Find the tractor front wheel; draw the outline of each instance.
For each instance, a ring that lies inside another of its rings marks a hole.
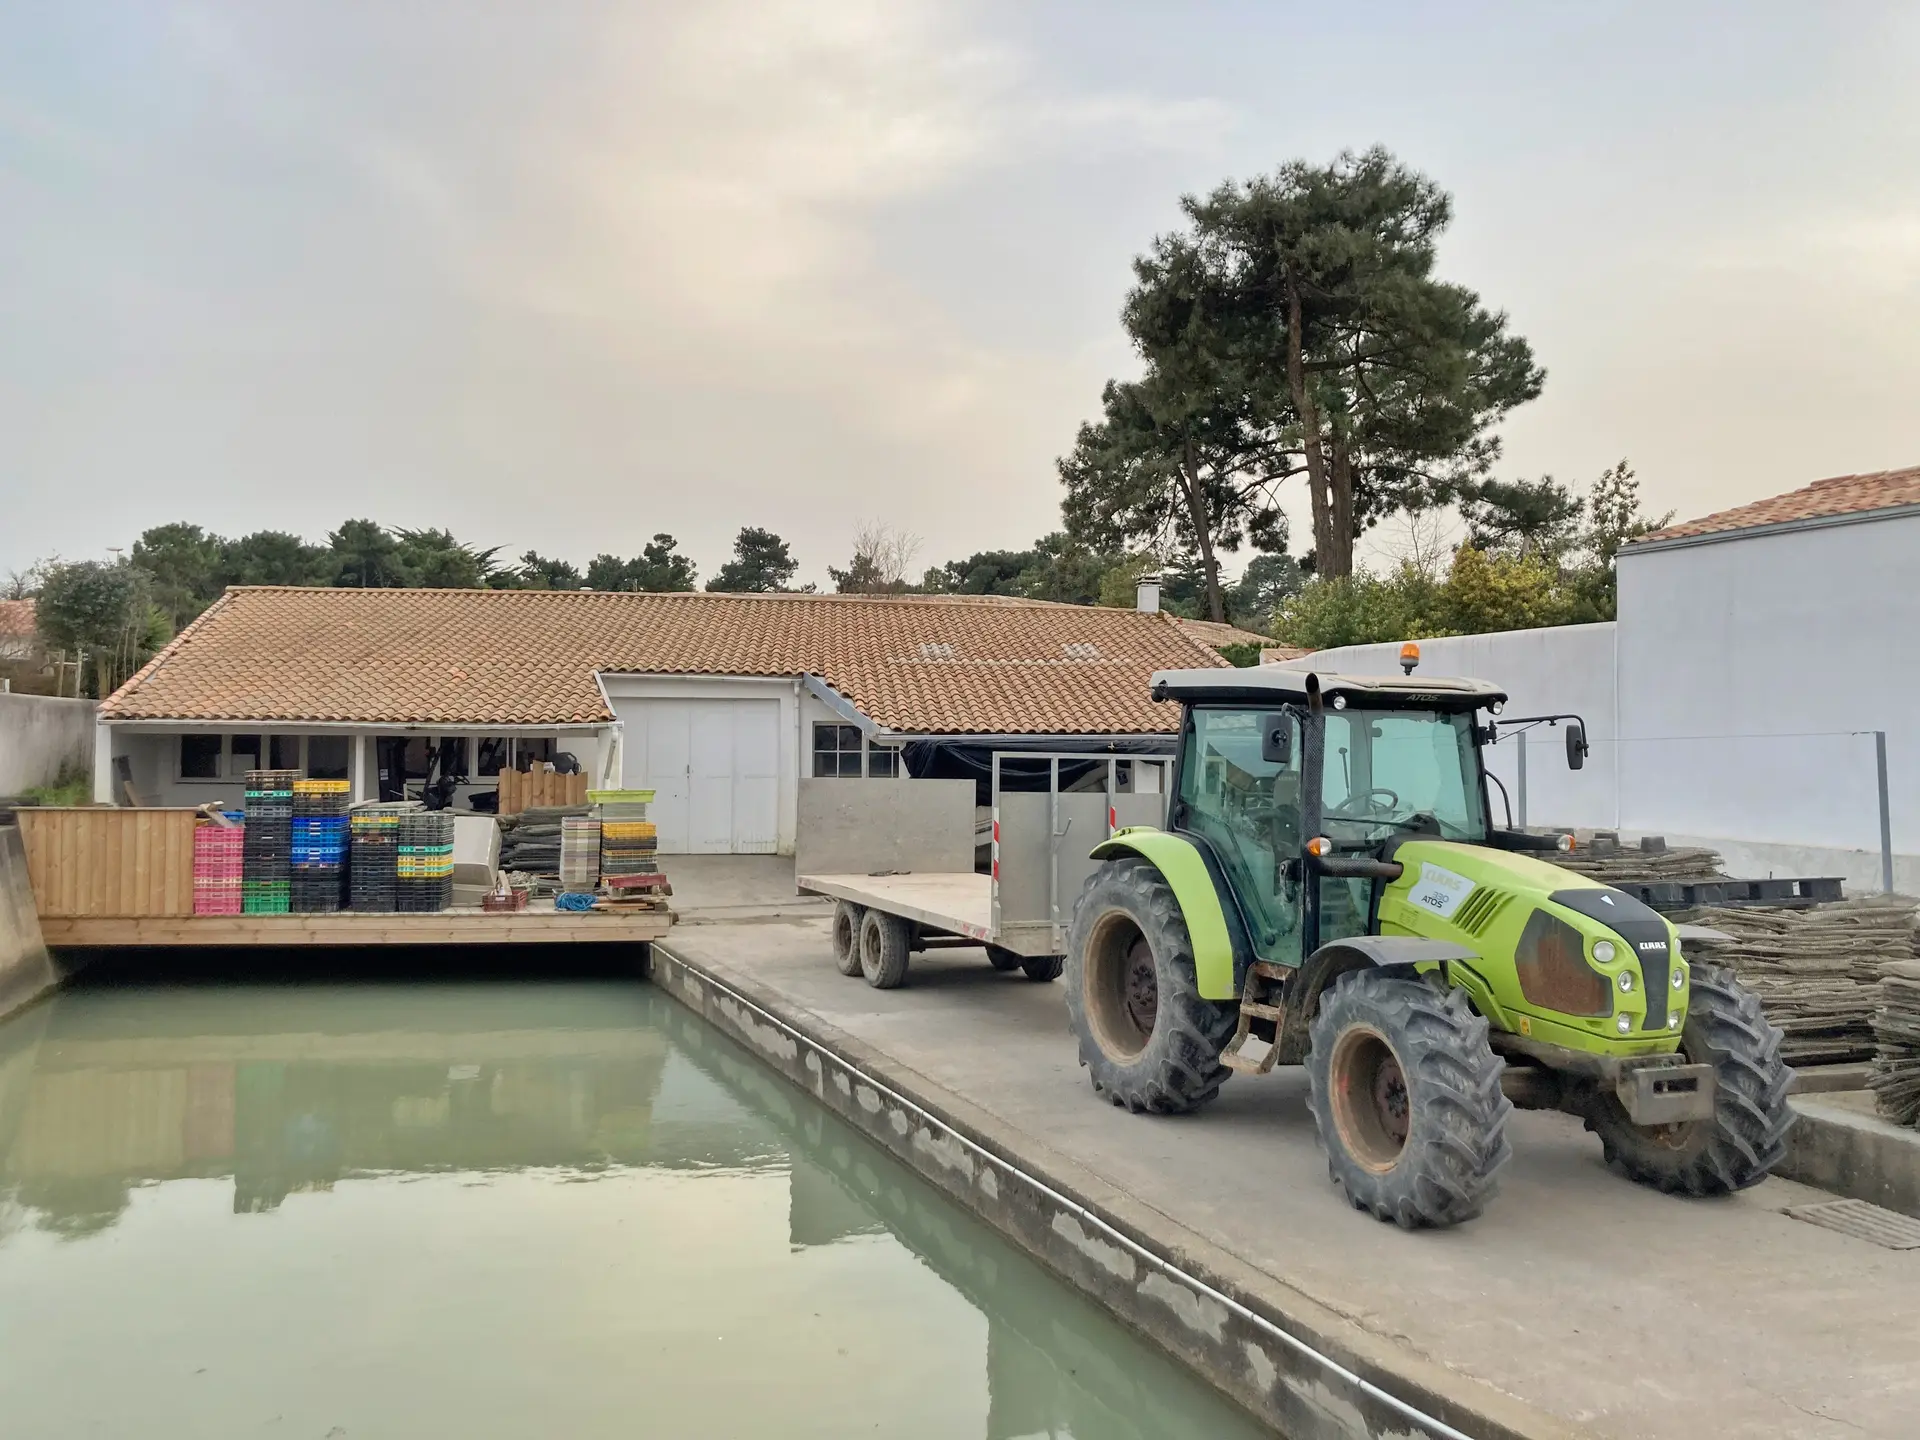
[[[1090,878],[1076,906],[1065,961],[1069,1022],[1096,1092],[1136,1113],[1172,1114],[1192,1110],[1214,1098],[1229,1073],[1219,1058],[1238,1021],[1237,1006],[1203,999],[1198,992],[1192,942],[1178,902],[1159,869],[1143,859],[1131,857],[1105,862]]]
[[[1460,992],[1439,990],[1423,980],[1362,969],[1342,976],[1323,998],[1311,1028],[1307,1069],[1310,1105],[1332,1174],[1354,1206],[1407,1229],[1446,1226],[1479,1216],[1496,1189],[1500,1173],[1511,1152],[1503,1130],[1512,1108],[1501,1089],[1502,1065],[1490,1049],[1488,1022],[1473,1012]]]
[[[1689,1061],[1715,1066],[1715,1106],[1711,1118],[1662,1126],[1635,1126],[1613,1094],[1597,1095],[1588,1109],[1586,1127],[1600,1135],[1607,1163],[1635,1181],[1666,1192],[1702,1196],[1722,1194],[1751,1186],[1764,1178],[1785,1155],[1785,1138],[1795,1118],[1786,1101],[1793,1073],[1780,1056],[1782,1032],[1768,1022],[1756,997],[1723,968],[1696,965],[1681,1048]]]

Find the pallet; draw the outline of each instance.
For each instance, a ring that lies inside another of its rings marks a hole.
[[[1799,909],[1843,900],[1843,882],[1839,877],[1789,878],[1729,879],[1694,881],[1616,882],[1613,886],[1657,910],[1675,911],[1707,906],[1764,906]]]

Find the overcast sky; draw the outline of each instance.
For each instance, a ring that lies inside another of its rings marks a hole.
[[[1029,541],[1058,523],[1053,461],[1129,359],[1116,319],[1131,257],[1174,221],[1181,191],[1383,142],[1455,194],[1442,270],[1508,311],[1549,372],[1544,395],[1507,425],[1505,474],[1581,481],[1628,456],[1654,505],[1696,515],[1834,474],[1920,462],[1920,6],[1887,4],[1322,4],[1093,0],[691,0],[684,4],[182,3],[0,0],[0,571],[48,554],[94,556],[165,520],[321,535],[346,516],[451,528],[465,540],[581,560],[670,531],[710,575],[746,523],[787,535],[809,579],[845,558],[856,524],[876,517],[925,536],[922,563]]]

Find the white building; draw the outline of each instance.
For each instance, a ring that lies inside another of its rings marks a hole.
[[[595,787],[651,788],[665,852],[793,852],[801,780],[905,777],[914,741],[972,741],[1138,753],[1170,751],[1177,713],[1148,699],[1153,670],[1226,663],[1184,623],[1166,614],[980,597],[896,597],[234,587],[101,707],[94,773],[97,801],[172,806],[240,802],[245,771],[266,766],[350,781],[354,800],[397,797],[430,770],[466,776],[455,805],[495,786],[501,768],[575,762]]]
[[[1530,822],[1605,827],[1715,846],[1738,874],[1839,874],[1859,889],[1878,889],[1882,882],[1879,739],[1884,734],[1887,810],[1897,889],[1920,893],[1920,468],[1827,479],[1778,497],[1674,526],[1628,546],[1618,560],[1618,623],[1422,641],[1423,670],[1483,677],[1510,690],[1509,715],[1572,710],[1586,718],[1594,751],[1585,770],[1569,774],[1554,733],[1536,730],[1527,749]],[[1362,673],[1393,673],[1399,643],[1323,651],[1289,665]],[[1491,766],[1512,789],[1517,783],[1517,746],[1503,739]]]

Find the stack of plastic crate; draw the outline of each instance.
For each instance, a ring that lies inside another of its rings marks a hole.
[[[222,825],[210,822],[196,826],[194,833],[193,858],[194,910],[195,915],[233,915],[242,913],[243,894],[244,828],[241,824]]]
[[[407,806],[369,805],[351,810],[349,818],[349,908],[357,912],[394,912],[397,907],[397,877],[398,829],[401,814],[407,813]]]
[[[291,896],[293,787],[299,773],[291,770],[250,770],[246,777],[242,880],[242,909],[247,914],[288,914]]]
[[[595,815],[600,823],[600,878],[605,881],[621,877],[658,874],[658,848],[657,829],[647,816],[655,793],[650,790],[604,790],[591,792]]]
[[[338,911],[343,903],[347,854],[349,786],[348,781],[304,779],[293,784],[292,857],[290,908],[296,913],[328,913]]]
[[[561,821],[561,839],[559,865],[561,893],[591,893],[598,885],[602,826],[600,821],[592,816],[564,816]]]
[[[450,908],[452,897],[454,818],[452,811],[411,811],[399,816],[396,831],[396,911],[412,913],[434,912]]]

